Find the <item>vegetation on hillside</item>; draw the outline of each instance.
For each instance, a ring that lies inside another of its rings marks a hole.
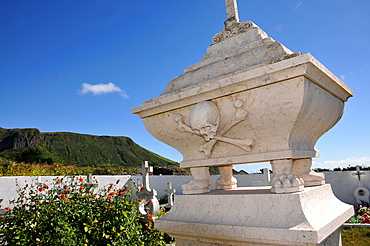
[[[112,167],[121,168],[119,167],[129,168],[138,167],[144,160],[149,162],[152,166],[173,167],[178,167],[178,163],[160,156],[138,145],[131,139],[127,137],[96,136],[83,134],[58,132],[52,133],[42,133],[37,129],[8,129],[0,128],[0,157],[4,158],[10,161],[27,163],[50,164],[58,163],[66,166],[70,165],[88,167]]]

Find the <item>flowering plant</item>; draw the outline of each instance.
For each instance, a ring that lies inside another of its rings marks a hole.
[[[165,240],[170,241],[171,237],[153,228],[152,215],[141,215],[136,205],[136,200],[131,198],[132,193],[138,187],[125,185],[118,189],[119,179],[115,184],[111,184],[104,189],[98,190],[81,177],[64,177],[55,179],[49,184],[35,184],[31,185],[27,183],[23,185],[17,184],[18,198],[13,201],[14,209],[7,208],[7,215],[0,218],[0,245],[79,245],[83,246],[88,245],[167,245]]]
[[[348,223],[359,223],[370,224],[370,207],[365,205],[360,205],[357,211],[355,211],[354,215],[346,222]]]

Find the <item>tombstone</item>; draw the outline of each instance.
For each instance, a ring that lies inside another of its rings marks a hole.
[[[369,200],[370,191],[365,187],[363,185],[361,178],[362,175],[366,175],[366,173],[362,172],[361,173],[361,169],[359,165],[356,166],[356,172],[352,174],[355,175],[358,177],[358,186],[354,191],[354,197],[355,195],[357,205],[361,205],[368,204],[370,203]]]
[[[267,168],[263,168],[262,171],[263,176],[263,180],[254,181],[252,182],[252,186],[265,186],[270,184],[270,170]]]
[[[159,212],[159,203],[157,197],[156,199],[157,193],[156,189],[150,189],[149,177],[149,173],[153,171],[153,167],[149,167],[148,162],[149,161],[145,161],[142,163],[142,167],[140,171],[142,174],[142,181],[143,185],[141,190],[136,192],[136,196],[141,200],[138,205],[139,209],[142,214],[146,214],[148,213],[152,215],[158,214]]]
[[[1,208],[3,206],[0,205],[0,211],[0,215],[6,214],[8,212],[3,209],[5,208]],[[0,199],[0,203],[4,200],[2,199]]]
[[[87,181],[84,185],[87,190],[91,190],[94,187],[98,187],[98,182],[97,184],[95,179],[94,181],[93,173],[92,175],[91,173],[87,175]]]
[[[167,182],[167,187],[168,187],[165,191],[166,195],[167,193],[168,202],[166,206],[165,207],[165,208],[167,211],[171,209],[173,207],[174,201],[174,194],[176,191],[172,186],[172,182]]]
[[[237,10],[236,0],[226,0],[227,19],[223,30],[213,37],[213,43],[207,50],[201,61],[185,69],[183,74],[170,81],[162,94],[131,110],[141,117],[147,129],[153,136],[180,151],[183,156],[180,167],[189,168],[193,177],[191,181],[182,185],[183,195],[176,195],[174,206],[168,214],[156,221],[156,227],[176,238],[176,245],[340,245],[340,227],[353,213],[352,206],[342,203],[333,195],[330,185],[325,183],[325,176],[311,170],[312,158],[319,155],[315,148],[316,141],[336,124],[343,114],[344,104],[353,93],[349,88],[310,54],[294,53],[280,43],[272,39],[252,21],[240,22]],[[262,162],[271,162],[273,174],[269,187],[237,187],[237,181],[232,174],[232,165]],[[209,190],[210,182],[209,166],[218,166],[221,176],[216,182],[216,190]]]

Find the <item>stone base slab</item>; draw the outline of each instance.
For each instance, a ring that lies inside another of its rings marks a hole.
[[[207,194],[191,195],[176,195],[174,206],[168,214],[155,222],[155,227],[177,239],[176,246],[187,245],[256,245],[260,246],[265,245],[341,245],[339,228],[353,213],[353,207],[338,200],[334,195],[329,184],[321,186],[313,187],[307,187],[301,192],[286,194],[271,194],[270,187],[256,187],[240,188],[232,190],[214,190]]]

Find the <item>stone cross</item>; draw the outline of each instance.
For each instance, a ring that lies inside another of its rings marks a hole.
[[[149,167],[148,161],[144,161],[142,164],[142,168],[138,171],[142,173],[142,182],[144,189],[150,192],[151,190],[150,186],[149,185],[149,173],[152,172],[153,172],[153,167]]]
[[[144,161],[142,164],[142,168],[138,171],[142,173],[142,179],[143,187],[144,189],[137,192],[136,194],[137,196],[141,201],[137,204],[140,212],[143,214],[147,214],[148,213],[152,215],[158,214],[160,209],[158,199],[156,198],[157,194],[157,192],[155,189],[151,189],[149,185],[149,173],[153,171],[153,167],[149,167],[148,161]]]
[[[167,194],[168,199],[168,203],[165,207],[167,208],[165,209],[169,209],[172,208],[174,202],[173,199],[174,194],[176,191],[172,186],[172,182],[167,182],[167,184],[168,188],[165,191],[166,195]]]
[[[99,185],[96,183],[94,183],[94,179],[92,174],[91,173],[87,175],[87,183],[85,185],[87,189],[91,189],[92,187],[96,187]]]
[[[362,180],[361,179],[361,175],[365,175],[365,174],[363,171],[362,173],[359,165],[357,165],[356,168],[356,172],[352,174],[358,176],[359,186],[363,186]]]
[[[239,22],[240,21],[239,18],[237,4],[236,0],[225,0],[226,7],[226,11],[228,20],[233,21]]]

